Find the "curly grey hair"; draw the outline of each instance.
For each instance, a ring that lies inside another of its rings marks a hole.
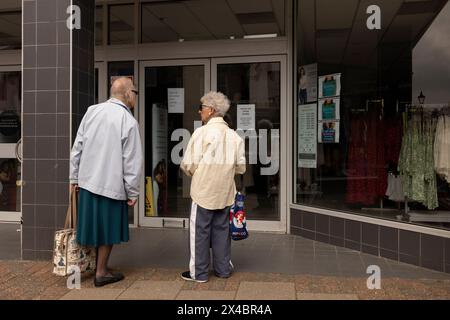
[[[228,98],[222,93],[220,92],[210,91],[201,98],[200,100],[203,106],[204,105],[209,106],[213,108],[219,116],[223,117],[229,109],[230,107],[230,102]]]

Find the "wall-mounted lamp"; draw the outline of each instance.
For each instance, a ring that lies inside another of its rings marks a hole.
[[[421,105],[423,105],[425,100],[425,97],[422,91],[421,90],[419,97],[418,95],[418,100]]]

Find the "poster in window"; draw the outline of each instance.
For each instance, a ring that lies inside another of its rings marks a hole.
[[[318,142],[321,143],[339,143],[339,121],[319,121],[318,128]]]
[[[185,88],[168,88],[168,113],[184,113],[185,94],[184,89]]]
[[[297,104],[302,105],[312,102],[317,101],[317,63],[313,63],[315,64],[303,65],[298,68],[298,99]]]
[[[340,96],[341,86],[341,73],[335,73],[337,74],[332,74],[321,76],[319,78],[319,99],[324,98],[331,97]]]
[[[246,130],[255,129],[255,105],[253,104],[243,105],[245,104],[238,104],[237,107],[237,128],[242,130]]]
[[[338,120],[340,119],[340,99],[338,98],[330,98],[326,99],[320,99],[319,102],[319,106],[318,119],[323,121]]]
[[[309,104],[307,105],[299,105],[298,108],[298,168],[317,168],[317,104]]]

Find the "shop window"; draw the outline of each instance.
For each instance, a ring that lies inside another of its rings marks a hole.
[[[95,45],[99,46],[103,44],[103,7],[101,6],[97,6],[95,12]]]
[[[134,44],[135,21],[134,16],[134,4],[126,4],[124,5],[109,5],[109,39],[108,43],[112,45]]]
[[[141,43],[181,41],[227,39],[235,39],[250,35],[273,34],[279,36],[285,36],[285,20],[286,0],[243,1],[239,0],[214,0],[202,1],[191,0],[187,1],[175,1],[143,3],[141,9]]]
[[[425,2],[406,2],[399,0],[370,2],[379,7],[379,13],[367,13],[367,7],[359,5],[357,1],[346,1],[341,7],[329,6],[330,1],[314,0],[298,0],[297,5],[296,39],[297,43],[296,90],[296,140],[294,162],[295,181],[294,188],[296,203],[393,220],[422,224],[439,228],[450,228],[450,90],[450,73],[447,68],[450,64],[448,28],[450,19],[450,4],[445,0]]]
[[[0,50],[14,50],[21,49],[21,28],[22,22],[21,11],[17,12],[0,12]]]

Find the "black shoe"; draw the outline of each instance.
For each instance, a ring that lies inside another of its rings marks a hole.
[[[204,283],[208,281],[208,280],[193,279],[191,276],[189,271],[186,271],[181,274],[182,279],[186,280],[187,281],[192,281],[200,283]]]
[[[100,287],[109,284],[114,283],[120,281],[124,279],[124,275],[120,273],[113,273],[111,276],[97,277],[94,278],[94,283],[95,287]]]

